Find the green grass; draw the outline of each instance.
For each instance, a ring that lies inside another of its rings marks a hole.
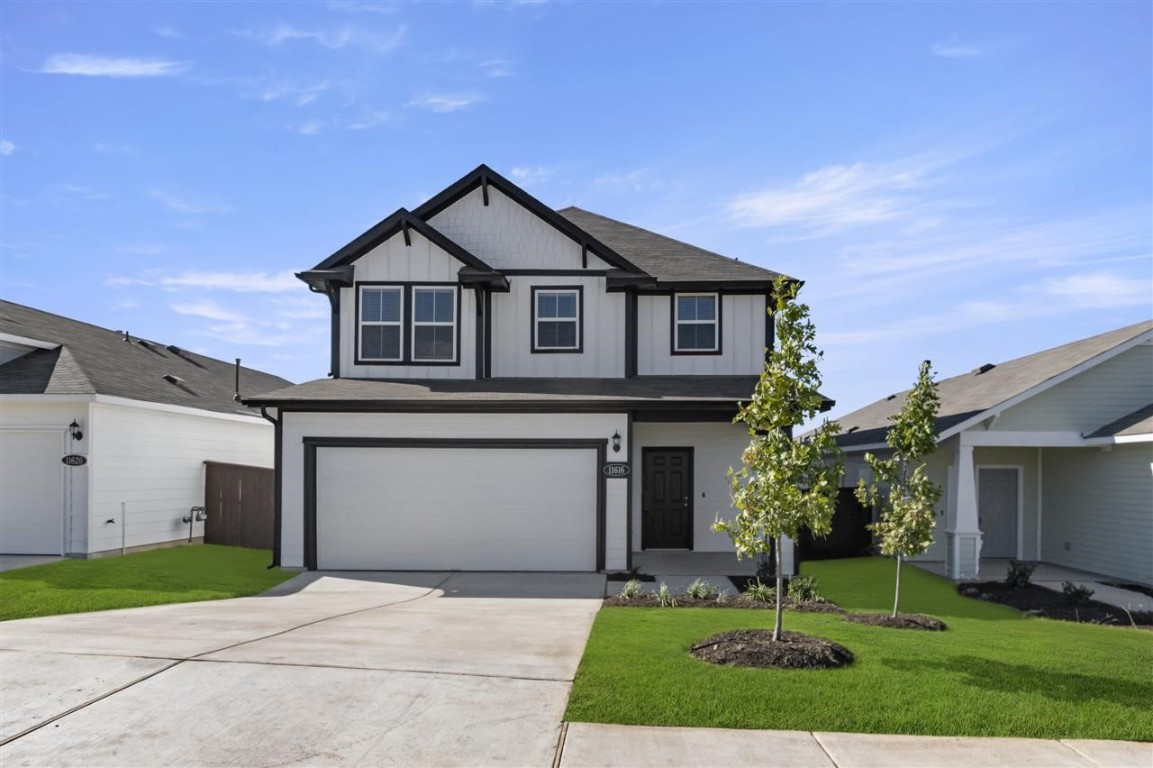
[[[902,611],[933,614],[950,625],[947,632],[933,633],[851,624],[835,615],[785,612],[785,628],[833,639],[855,652],[855,664],[837,670],[771,670],[718,667],[692,658],[687,651],[693,643],[724,629],[772,626],[772,611],[686,608],[671,609],[605,608],[599,612],[571,693],[566,720],[647,725],[816,730],[908,734],[1153,740],[1153,633],[1129,628],[1082,625],[1026,617],[1010,608],[959,596],[951,583],[910,567],[904,568]],[[851,611],[884,611],[891,607],[893,562],[877,558],[806,563],[803,572],[818,577],[821,593]]]
[[[194,545],[155,550],[122,556],[87,560],[67,560],[0,573],[0,620],[175,603],[222,599],[257,594],[294,576],[292,572],[266,569],[271,557],[269,551],[212,545]]]

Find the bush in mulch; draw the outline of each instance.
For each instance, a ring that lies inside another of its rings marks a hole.
[[[1033,584],[1015,588],[1010,587],[1001,582],[983,582],[958,585],[958,590],[962,595],[1007,605],[1031,615],[1052,619],[1075,622],[1125,626],[1137,626],[1144,629],[1153,629],[1153,612],[1134,611],[1129,613],[1117,607],[1091,599],[1080,605],[1072,604],[1062,593]]]
[[[947,625],[938,619],[930,616],[919,614],[899,614],[896,618],[888,614],[864,613],[848,613],[843,617],[848,621],[856,623],[902,629],[908,629],[934,631],[943,631],[947,629]]]
[[[704,599],[677,595],[675,599],[675,607],[732,608],[774,610],[774,603],[751,599],[745,595],[729,596],[721,601],[716,598]],[[603,605],[617,607],[632,607],[651,608],[662,607],[658,595],[644,594],[632,597],[613,596],[605,598]],[[788,610],[803,612],[843,613],[843,609],[833,603],[791,603],[787,600],[784,607]]]
[[[773,642],[771,630],[753,629],[742,629],[718,633],[693,646],[689,651],[695,658],[721,665],[764,668],[793,669],[814,669],[842,667],[851,664],[854,659],[853,654],[841,645],[825,639],[794,632],[784,631],[780,641]]]

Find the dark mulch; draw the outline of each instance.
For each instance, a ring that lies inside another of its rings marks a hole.
[[[1072,605],[1063,593],[1033,584],[1018,588],[1012,588],[1001,582],[984,582],[959,585],[958,590],[963,595],[1008,605],[1029,614],[1047,618],[1075,622],[1129,626],[1133,624],[1143,627],[1153,628],[1153,612],[1132,612],[1132,623],[1126,612],[1114,606],[1091,599],[1083,605]]]
[[[744,595],[731,596],[723,603],[714,599],[704,599],[690,598],[682,595],[676,597],[676,607],[726,608],[774,610],[775,603],[754,600]],[[656,595],[647,594],[627,599],[615,596],[605,598],[604,602],[605,606],[649,608],[661,607],[659,599]],[[833,603],[792,603],[786,600],[784,606],[788,610],[804,612],[843,613],[843,609]]]
[[[690,649],[691,654],[696,658],[716,664],[734,666],[766,668],[803,669],[834,668],[852,664],[854,657],[850,651],[836,643],[820,638],[784,630],[780,641],[773,643],[771,630],[755,629],[743,629],[723,632],[710,637]]]
[[[641,582],[655,582],[655,576],[647,574],[634,572],[610,572],[605,574],[607,581],[614,582],[627,582],[634,579]]]
[[[931,631],[943,631],[947,629],[947,625],[938,619],[930,616],[919,614],[900,614],[896,617],[887,614],[865,613],[846,613],[844,619],[856,623],[902,629],[926,630]]]

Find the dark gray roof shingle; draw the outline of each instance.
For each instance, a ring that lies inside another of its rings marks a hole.
[[[1141,435],[1148,435],[1153,433],[1153,404],[1150,404],[1100,428],[1088,436],[1089,438],[1112,437],[1127,437]]]
[[[189,352],[176,353],[160,343],[143,341],[136,336],[125,342],[121,333],[0,299],[0,332],[58,345],[55,349],[39,349],[0,365],[0,394],[99,394],[226,413],[254,415],[251,409],[233,400],[235,373],[234,364]],[[252,395],[289,385],[288,380],[242,366],[240,386],[241,395]],[[165,380],[166,375],[178,377],[178,385]]]

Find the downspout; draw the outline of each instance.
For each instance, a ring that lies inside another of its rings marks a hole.
[[[274,425],[274,538],[272,562],[268,565],[268,569],[280,567],[281,563],[282,508],[282,465],[283,461],[282,452],[282,417],[280,412],[275,419],[269,415],[266,406],[261,406],[260,411],[262,417]]]
[[[331,367],[330,376],[335,379],[340,377],[340,287],[327,282],[325,292],[329,299],[332,312],[331,319],[330,339],[331,347]]]

